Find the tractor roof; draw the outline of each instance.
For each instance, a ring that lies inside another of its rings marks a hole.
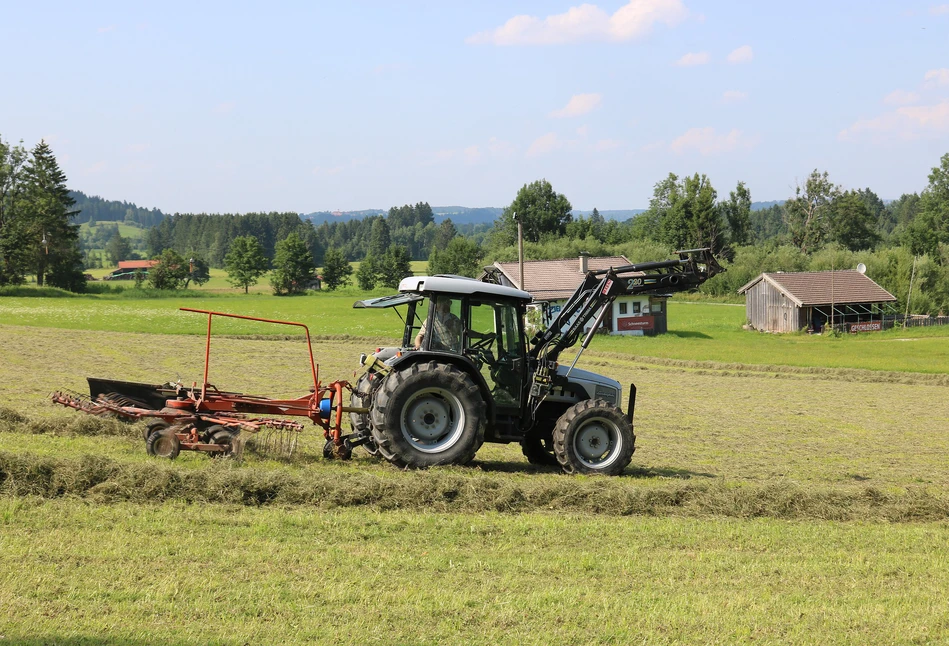
[[[404,292],[426,294],[430,293],[491,296],[497,298],[514,299],[528,302],[533,298],[529,293],[515,288],[484,282],[471,278],[452,275],[437,275],[433,276],[412,276],[404,278],[399,285],[399,291]]]

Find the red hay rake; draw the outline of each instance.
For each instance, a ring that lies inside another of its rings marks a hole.
[[[187,308],[180,308],[184,311],[207,314],[207,333],[203,382],[199,388],[196,382],[189,388],[178,383],[161,386],[129,382],[89,378],[90,397],[67,391],[57,391],[50,396],[53,402],[94,415],[109,415],[128,420],[147,420],[146,443],[149,453],[174,459],[181,449],[220,454],[240,453],[247,435],[269,431],[264,443],[268,448],[291,455],[304,424],[276,417],[306,417],[322,428],[326,443],[323,450],[324,457],[350,458],[352,446],[342,431],[343,413],[366,413],[369,409],[343,406],[343,391],[353,392],[351,383],[341,380],[322,386],[318,378],[318,367],[314,360],[309,329],[301,323]],[[301,327],[305,332],[313,383],[309,394],[291,399],[278,399],[219,390],[208,382],[212,325],[215,316]],[[269,417],[250,417],[263,414]]]

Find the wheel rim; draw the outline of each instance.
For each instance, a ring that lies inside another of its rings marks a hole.
[[[615,423],[605,418],[595,418],[586,422],[574,435],[573,448],[578,460],[585,466],[592,469],[602,469],[613,463],[622,454],[623,444],[623,439],[619,429]]]
[[[165,435],[157,437],[152,446],[156,456],[163,457],[168,457],[174,452],[174,444],[175,438]]]
[[[440,388],[427,388],[414,393],[404,406],[402,412],[402,436],[416,449],[425,453],[436,453],[444,451],[457,443],[463,434],[465,423],[465,413],[460,401],[451,391]]]

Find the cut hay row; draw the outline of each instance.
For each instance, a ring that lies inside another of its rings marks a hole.
[[[585,362],[586,366],[602,366],[622,364],[629,366],[640,364],[693,372],[697,374],[710,375],[787,378],[812,379],[816,377],[827,380],[869,383],[894,383],[916,385],[949,386],[949,375],[917,372],[902,372],[870,370],[854,368],[839,368],[733,363],[687,360],[603,352],[588,351]]]
[[[896,522],[949,520],[949,495],[920,487],[888,492],[871,487],[812,488],[789,482],[736,485],[720,480],[704,483],[671,482],[657,486],[639,486],[635,479],[580,478],[572,477],[538,480],[501,479],[475,470],[441,469],[411,473],[411,477],[393,477],[360,471],[344,473],[316,469],[294,473],[246,467],[238,468],[226,461],[211,462],[202,470],[182,469],[164,462],[126,463],[99,456],[64,459],[0,452],[0,495],[7,497],[37,497],[43,499],[76,497],[98,503],[130,502],[147,504],[172,501],[250,505],[301,505],[324,509],[364,507],[376,510],[412,510],[443,513],[526,512],[548,512],[622,516],[632,515],[853,521],[864,520]]]

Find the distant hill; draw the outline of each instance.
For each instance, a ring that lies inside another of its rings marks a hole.
[[[784,204],[785,200],[781,200],[777,201],[771,201],[753,202],[751,205],[751,210],[756,211],[763,210],[778,205]]]
[[[97,196],[89,196],[79,191],[70,191],[70,195],[77,203],[73,208],[81,212],[76,216],[75,223],[82,224],[92,221],[97,222],[124,222],[146,228],[158,225],[166,216],[158,208],[147,209],[130,202],[107,200]]]

